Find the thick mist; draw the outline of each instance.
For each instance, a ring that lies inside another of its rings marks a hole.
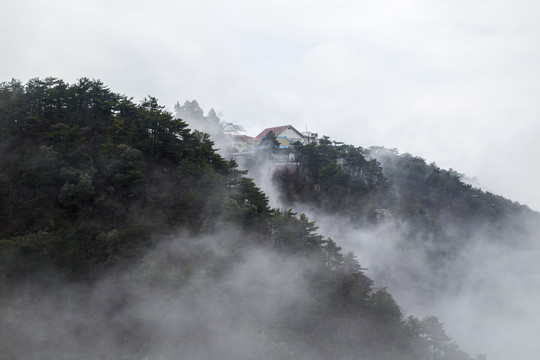
[[[135,267],[115,271],[89,285],[77,285],[59,280],[46,286],[33,283],[30,289],[22,286],[3,299],[0,309],[1,328],[0,345],[2,359],[254,359],[305,359],[318,358],[299,342],[293,351],[274,334],[264,330],[279,327],[275,324],[285,320],[288,313],[305,303],[307,296],[304,278],[311,265],[297,258],[280,256],[272,250],[260,248],[238,250],[235,237],[245,235],[229,227],[219,234],[195,239],[183,233],[161,242],[159,246],[145,255]],[[202,256],[205,263],[196,263]],[[190,273],[185,269],[190,267],[194,270]]]
[[[333,239],[346,251],[353,251],[366,272],[378,285],[387,287],[405,312],[421,318],[428,315],[435,315],[443,322],[449,334],[469,354],[487,354],[488,359],[503,360],[512,358],[527,359],[536,359],[540,349],[538,338],[540,331],[540,315],[537,310],[540,299],[540,223],[526,219],[505,218],[502,222],[503,229],[493,229],[479,222],[472,232],[459,239],[460,247],[451,249],[451,256],[439,258],[434,266],[433,255],[446,245],[428,240],[416,241],[407,240],[406,233],[410,224],[398,218],[386,217],[375,227],[362,227],[347,218],[325,214],[318,209],[300,204],[294,204],[293,210],[307,214],[309,218],[316,221],[320,233]],[[262,162],[260,167],[250,168],[249,173],[270,198],[274,206],[282,207],[278,187],[270,181],[272,174],[267,170],[276,168]],[[460,224],[440,219],[449,235],[462,236]],[[514,229],[504,226],[515,222],[520,225]]]
[[[441,261],[436,269],[429,260],[429,248],[435,246],[428,243],[421,247],[411,245],[393,224],[386,224],[378,229],[370,230],[355,229],[354,225],[342,219],[338,219],[313,212],[311,216],[319,223],[321,233],[336,239],[345,250],[355,251],[362,265],[368,268],[367,274],[382,286],[387,286],[400,305],[408,312],[420,317],[431,314],[436,315],[445,325],[450,335],[469,353],[486,353],[489,359],[501,360],[510,358],[533,359],[540,350],[536,335],[540,333],[540,317],[535,309],[540,301],[539,275],[540,271],[540,253],[538,245],[526,244],[519,246],[491,242],[480,230],[470,241],[470,245],[464,248],[450,260]]]

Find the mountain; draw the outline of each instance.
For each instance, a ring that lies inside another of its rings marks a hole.
[[[268,198],[235,162],[219,155],[207,133],[189,129],[187,124],[164,110],[152,96],[137,104],[125,96],[114,93],[100,81],[83,78],[71,85],[55,78],[31,79],[26,85],[16,80],[0,84],[0,346],[2,359],[180,359],[471,359],[446,333],[442,322],[431,314],[420,319],[405,313],[387,289],[374,283],[353,252],[341,252],[339,237],[334,240],[318,233],[318,225],[302,213],[270,207]],[[349,216],[361,225],[377,227],[377,208],[395,209],[399,200],[376,160],[367,160],[359,148],[337,145],[326,140],[319,145],[298,148],[298,158],[310,165],[297,173],[277,172],[291,199],[313,202],[327,211]],[[346,163],[331,162],[342,159],[333,152],[345,151]],[[311,161],[320,157],[325,164],[321,169]]]

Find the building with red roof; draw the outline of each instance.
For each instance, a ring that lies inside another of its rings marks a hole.
[[[293,144],[293,143],[298,142],[303,145],[305,145],[313,142],[318,144],[317,134],[309,132],[302,133],[296,129],[291,125],[282,125],[284,126],[273,127],[264,129],[260,134],[254,138],[260,143],[267,137],[270,132],[274,132],[273,133],[280,145],[280,148],[287,148]]]

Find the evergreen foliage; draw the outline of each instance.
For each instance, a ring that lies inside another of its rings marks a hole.
[[[274,175],[283,195],[285,202],[291,205],[295,202],[306,203],[330,213],[349,216],[354,220],[364,222],[373,218],[375,209],[395,207],[396,203],[394,195],[380,165],[376,160],[367,158],[363,148],[332,141],[327,137],[323,137],[318,144],[313,143],[303,146],[297,146],[288,151],[292,151],[297,162],[296,166],[283,168]]]
[[[452,169],[446,170],[439,168],[435,163],[427,164],[425,160],[407,153],[399,154],[396,150],[374,147],[368,151],[372,156],[381,162],[384,174],[392,186],[399,202],[399,207],[395,209],[396,216],[411,224],[409,235],[409,239],[433,239],[447,255],[456,249],[464,246],[463,241],[471,238],[475,231],[481,230],[493,241],[507,241],[514,238],[527,238],[528,224],[539,220],[539,214],[530,210],[528,207],[475,187],[465,181],[464,176]]]

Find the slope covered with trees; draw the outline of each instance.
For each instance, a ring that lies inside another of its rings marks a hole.
[[[395,150],[386,149],[381,147],[371,147],[368,152],[380,162],[385,176],[392,184],[399,201],[399,215],[408,220],[422,219],[420,221],[437,223],[435,227],[440,227],[439,223],[444,223],[445,227],[451,227],[456,238],[467,239],[479,228],[488,232],[493,241],[504,241],[524,235],[528,223],[538,221],[540,215],[525,206],[468,184],[465,180],[463,175],[452,169],[446,170],[439,168],[435,163],[427,164],[425,160],[407,153],[401,155]]]
[[[305,146],[296,146],[291,149],[277,150],[293,153],[296,165],[277,170],[274,178],[281,192],[285,204],[292,206],[296,202],[309,204],[331,214],[337,214],[350,217],[354,221],[364,224],[369,220],[373,220],[376,209],[395,207],[396,199],[389,183],[377,161],[366,157],[363,148],[332,141],[327,137],[323,137],[318,144],[312,143]]]
[[[435,163],[427,164],[424,159],[381,147],[363,148],[336,142],[324,137],[319,144],[311,144],[290,149],[277,149],[278,152],[292,152],[296,161],[294,165],[277,169],[273,176],[282,200],[288,207],[303,203],[328,215],[338,215],[349,218],[357,228],[390,219],[408,241],[417,243],[427,241],[436,243],[432,259],[439,262],[437,255],[450,258],[452,254],[464,248],[479,230],[492,241],[507,242],[513,239],[531,239],[530,225],[539,221],[540,215],[526,206],[472,186],[464,181],[463,176],[455,171],[441,169]]]
[[[188,128],[150,97],[135,105],[130,98],[112,92],[98,80],[81,79],[73,86],[55,78],[30,80],[26,85],[15,80],[0,84],[0,347],[4,359],[148,359],[317,359],[470,359],[446,334],[442,325],[434,316],[420,320],[404,314],[387,289],[376,287],[352,253],[343,254],[336,242],[317,233],[317,225],[302,214],[270,208],[265,194],[232,162],[218,156],[208,135]],[[343,201],[349,196],[372,199],[354,211],[366,215],[374,204],[389,206],[396,203],[376,162],[364,160],[358,149],[345,147],[348,158],[345,167],[331,165],[340,149],[323,142],[322,148],[308,147],[299,150],[307,162],[319,148],[325,160],[289,177],[317,178],[307,186],[322,190],[326,196],[310,195],[312,188],[290,191],[291,195],[319,202],[330,209],[338,210],[333,196]],[[339,176],[340,182],[333,185],[326,182],[332,176]]]

